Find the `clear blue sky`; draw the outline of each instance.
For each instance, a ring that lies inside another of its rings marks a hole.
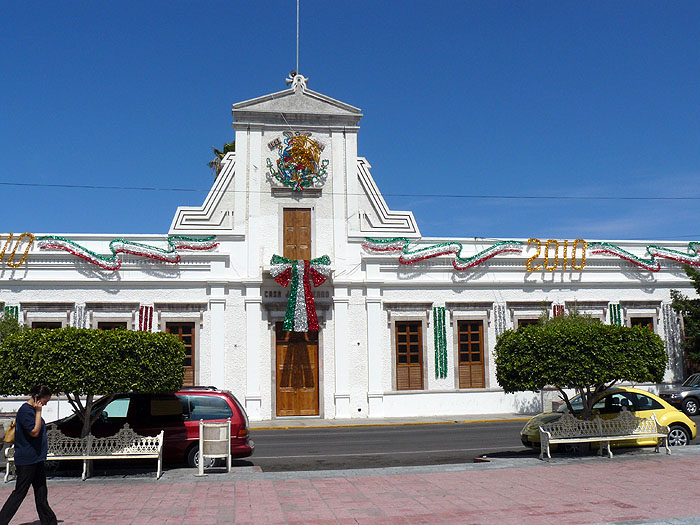
[[[374,178],[392,209],[414,211],[424,236],[511,238],[700,240],[700,2],[383,1],[336,2],[301,0],[300,72],[310,78],[309,88],[363,109],[358,152],[370,161]],[[42,4],[4,0],[0,14],[0,146],[1,232],[66,233],[166,233],[178,205],[200,205],[213,180],[207,165],[212,148],[232,139],[231,104],[285,89],[284,79],[295,64],[295,0],[204,2],[114,2],[90,1]],[[12,186],[5,183],[153,187],[163,191],[52,188],[39,186]],[[531,199],[526,197],[616,197],[612,200]],[[663,197],[669,200],[633,200],[629,197]]]

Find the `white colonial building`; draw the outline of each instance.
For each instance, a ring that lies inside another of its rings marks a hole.
[[[168,235],[3,234],[0,267],[0,300],[6,311],[32,327],[80,327],[167,331],[182,337],[187,349],[185,384],[211,385],[230,390],[243,402],[252,421],[282,417],[361,418],[478,414],[531,411],[540,408],[541,396],[533,393],[505,395],[496,381],[493,352],[498,334],[537,319],[543,308],[556,315],[573,306],[610,324],[647,325],[666,340],[670,359],[666,381],[680,379],[683,363],[679,349],[680,325],[669,306],[671,288],[694,295],[680,263],[700,264],[695,243],[622,241],[594,242],[578,239],[443,239],[422,237],[411,211],[390,211],[370,171],[370,163],[356,151],[361,110],[308,89],[304,78],[298,75],[289,89],[233,105],[236,152],[226,154],[210,192],[200,207],[178,207]]]

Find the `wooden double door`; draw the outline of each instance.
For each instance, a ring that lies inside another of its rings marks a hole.
[[[282,330],[282,322],[276,324],[276,416],[296,416],[319,415],[319,399],[318,332],[287,332]]]

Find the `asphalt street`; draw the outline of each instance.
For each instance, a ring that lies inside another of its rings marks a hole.
[[[256,444],[256,451],[250,462],[268,472],[295,470],[322,470],[427,465],[461,463],[482,455],[533,454],[520,443],[519,433],[524,423],[520,421],[505,421],[484,423],[353,427],[304,428],[257,430],[252,434]]]

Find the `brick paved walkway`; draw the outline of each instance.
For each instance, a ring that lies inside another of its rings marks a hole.
[[[700,455],[694,454],[684,456],[653,454],[632,457],[561,459],[547,463],[530,460],[518,466],[511,463],[462,466],[452,470],[417,472],[405,469],[379,475],[364,471],[359,476],[350,471],[328,477],[318,472],[306,476],[278,480],[266,473],[251,473],[246,479],[234,480],[235,474],[194,478],[192,470],[179,475],[167,472],[159,482],[151,478],[49,482],[49,500],[63,524],[220,524],[308,523],[387,524],[443,523],[466,524],[554,524],[603,523],[631,521],[649,523],[700,523],[697,499],[697,482],[700,478]],[[11,524],[34,523],[37,518],[31,491]],[[0,497],[4,501],[14,484],[0,485]]]

